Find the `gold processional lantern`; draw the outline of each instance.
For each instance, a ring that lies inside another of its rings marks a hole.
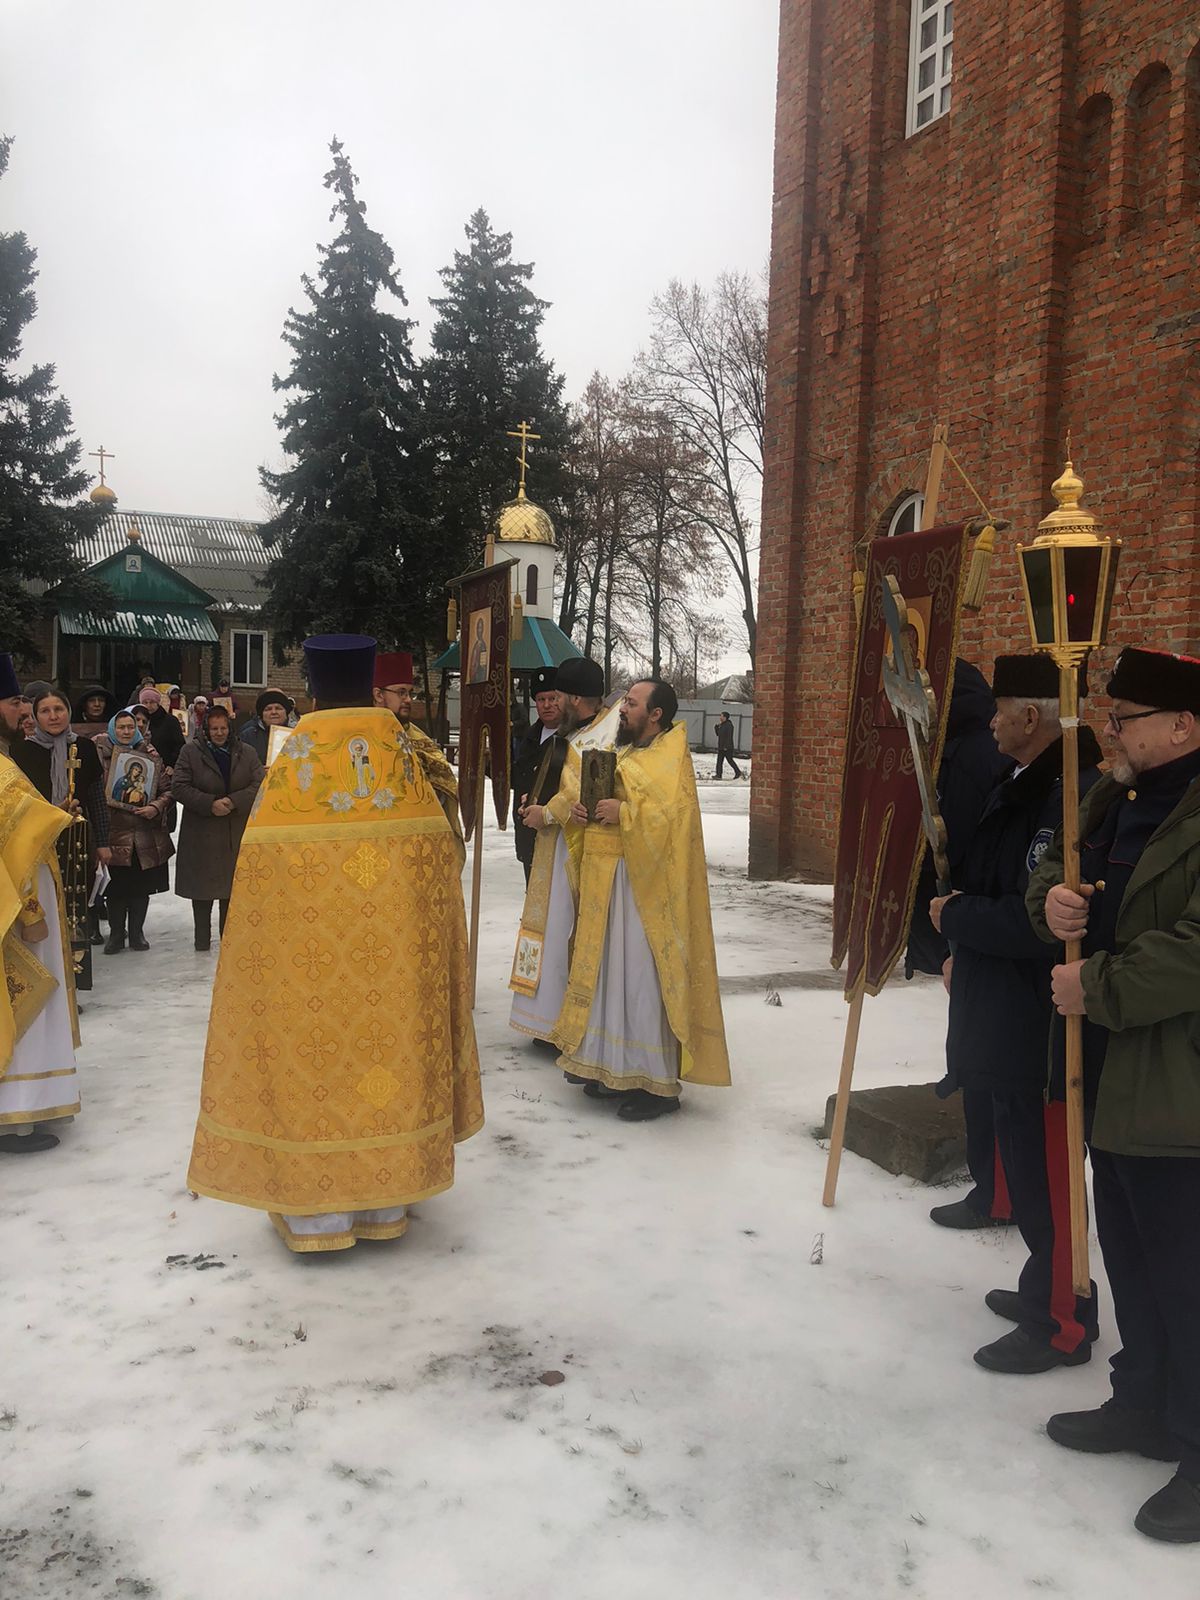
[[[1079,678],[1091,650],[1106,643],[1118,567],[1120,542],[1098,534],[1096,517],[1079,504],[1084,485],[1068,459],[1062,476],[1051,486],[1059,507],[1040,523],[1037,538],[1019,551],[1027,614],[1034,648],[1052,656],[1060,672],[1059,706],[1063,732],[1063,875],[1066,886],[1078,894],[1080,886],[1078,795]],[[1068,1157],[1070,1182],[1073,1281],[1077,1295],[1090,1295],[1086,1208],[1083,1087],[1082,1017],[1065,1018]],[[1065,959],[1069,963],[1081,958],[1080,943],[1067,942]]]
[[[1091,650],[1105,644],[1116,581],[1120,542],[1098,536],[1096,517],[1079,504],[1084,485],[1068,459],[1063,475],[1051,486],[1059,507],[1040,523],[1037,538],[1019,551],[1028,618],[1034,647],[1051,654],[1061,669],[1080,667]]]

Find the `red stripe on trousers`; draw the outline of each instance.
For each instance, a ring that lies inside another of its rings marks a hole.
[[[1012,1204],[998,1141],[994,1141],[994,1166],[993,1201],[990,1215],[994,1220],[1007,1221],[1012,1220]]]
[[[1066,1106],[1064,1102],[1049,1102],[1044,1109],[1046,1168],[1054,1236],[1049,1312],[1058,1323],[1059,1331],[1051,1337],[1051,1346],[1067,1353],[1075,1351],[1087,1335],[1076,1314],[1077,1304],[1073,1286],[1069,1173],[1066,1126]]]

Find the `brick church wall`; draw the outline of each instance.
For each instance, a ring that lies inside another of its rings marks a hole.
[[[1015,552],[1053,505],[1048,488],[1061,469],[1068,428],[1087,504],[1125,542],[1112,637],[1175,648],[1200,645],[1200,18],[1190,0],[1012,0],[1001,6],[958,0],[951,112],[905,138],[910,12],[908,0],[782,0],[768,362],[768,431],[760,583],[750,867],[760,877],[829,870],[836,833],[847,682],[853,645],[852,569],[855,540],[883,533],[903,495],[922,488],[934,424],[948,423],[952,448],[995,514],[1013,522],[1000,539],[984,613],[966,623],[961,653],[987,671],[999,650],[1028,648]],[[960,520],[979,509],[948,467],[938,520]]]

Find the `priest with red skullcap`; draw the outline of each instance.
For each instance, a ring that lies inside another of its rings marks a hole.
[[[374,676],[373,701],[376,706],[391,711],[399,722],[402,733],[435,793],[456,838],[461,855],[460,866],[465,860],[466,852],[459,812],[457,780],[453,769],[438,743],[412,722],[414,681],[413,658],[409,651],[377,652]]]

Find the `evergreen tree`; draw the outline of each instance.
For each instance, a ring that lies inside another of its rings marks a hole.
[[[436,551],[431,548],[431,471],[423,424],[423,383],[411,349],[411,321],[380,308],[381,295],[407,305],[390,246],[365,221],[365,206],[356,196],[357,179],[337,139],[330,144],[334,164],[323,181],[335,198],[330,220],[342,222],[333,244],[320,247],[319,284],[306,275],[301,280],[310,309],[289,311],[282,337],[294,354],[289,375],[273,378],[274,389],[289,396],[278,421],[292,465],[279,472],[261,469],[261,481],[280,510],[264,525],[263,538],[273,553],[266,580],[271,595],[266,607],[277,659],[312,632],[343,631],[372,634],[386,647],[418,641],[430,628],[429,606],[445,604]]]
[[[556,517],[562,514],[571,489],[565,458],[573,432],[562,396],[563,381],[541,349],[540,330],[547,304],[530,290],[533,266],[512,260],[512,235],[495,233],[487,213],[480,208],[466,224],[467,251],[455,251],[452,265],[440,271],[446,293],[431,302],[438,316],[431,334],[432,353],[427,362],[429,432],[437,450],[438,507],[447,547],[456,543],[464,567],[477,558],[496,511],[516,494],[515,441],[505,436],[524,419],[541,437],[530,450],[526,494]]]
[[[14,371],[21,354],[23,331],[36,314],[35,283],[37,254],[23,232],[0,234],[0,573],[0,648],[24,658],[37,657],[36,623],[66,599],[100,613],[112,609],[112,593],[103,585],[81,577],[86,567],[75,551],[76,542],[96,528],[101,513],[84,499],[90,475],[80,468],[81,447],[74,435],[69,403],[57,393],[53,365],[38,365],[23,375]],[[0,178],[7,169],[12,139],[0,137]],[[57,586],[53,599],[31,592],[31,584]]]

